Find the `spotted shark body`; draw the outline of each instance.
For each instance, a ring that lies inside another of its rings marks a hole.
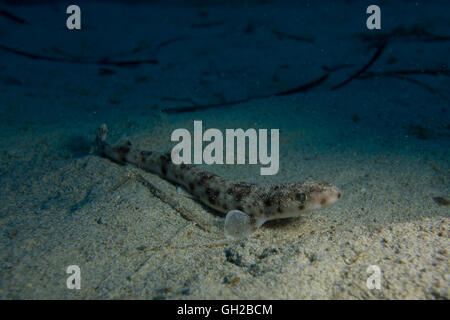
[[[106,125],[102,125],[98,130],[96,141],[98,149],[103,156],[120,163],[131,163],[144,170],[155,174],[177,185],[181,186],[189,193],[206,205],[222,213],[227,213],[225,224],[225,235],[230,238],[243,238],[249,235],[266,221],[283,218],[297,217],[309,211],[322,208],[334,203],[341,198],[342,193],[338,188],[328,182],[304,182],[264,185],[241,182],[235,182],[221,177],[217,175],[200,169],[192,165],[184,164],[177,165],[172,163],[170,154],[164,154],[152,151],[143,151],[135,148],[129,140],[123,140],[114,145],[106,143],[107,129]]]

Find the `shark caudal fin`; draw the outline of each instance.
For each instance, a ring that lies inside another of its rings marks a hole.
[[[107,135],[107,128],[106,124],[102,124],[97,130],[96,141],[96,146],[97,150],[101,155],[119,163],[123,163],[128,162],[135,163],[130,155],[134,152],[131,141],[127,138],[123,138],[113,145],[111,145],[106,141]]]

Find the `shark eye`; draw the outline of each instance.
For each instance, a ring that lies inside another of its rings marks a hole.
[[[296,193],[295,195],[295,199],[300,202],[304,202],[306,199],[306,194],[302,193]]]

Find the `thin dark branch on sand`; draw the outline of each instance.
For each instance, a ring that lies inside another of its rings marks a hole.
[[[202,22],[200,23],[194,23],[189,25],[189,28],[198,28],[196,29],[203,28],[209,28],[223,25],[227,21],[223,20],[219,20],[221,21]]]
[[[359,77],[360,79],[364,79],[376,77],[397,76],[416,75],[420,75],[445,76],[450,77],[450,70],[442,69],[412,69],[410,70],[404,69],[402,70],[394,70],[383,72],[364,72],[366,73],[360,75]]]
[[[438,69],[414,69],[410,70],[398,70],[390,71],[382,73],[373,73],[376,75],[437,75],[450,76],[450,70]]]
[[[10,12],[0,8],[0,15],[16,23],[24,25],[28,25],[29,23],[25,20],[24,19],[17,16],[11,13]]]
[[[307,91],[313,88],[318,86],[328,78],[330,74],[330,71],[322,76],[314,80],[304,84],[296,88],[277,93],[276,92],[275,96],[281,96],[294,94]]]
[[[426,26],[416,23],[417,24],[408,27],[404,26],[400,26],[395,28],[389,32],[377,32],[376,34],[366,33],[368,32],[355,34],[354,37],[356,37],[367,43],[376,44],[382,42],[390,42],[390,43],[399,41],[408,42],[441,42],[450,41],[450,36],[446,35],[441,35],[435,34],[427,30]]]
[[[162,109],[164,110],[161,111],[169,114],[182,113],[191,112],[202,111],[215,108],[219,108],[228,106],[235,105],[248,102],[254,99],[257,99],[267,97],[265,96],[261,96],[257,97],[247,98],[242,99],[225,102],[217,103],[202,105],[186,106],[170,108]]]
[[[190,112],[202,111],[215,108],[220,108],[239,104],[248,102],[253,100],[260,99],[269,98],[275,96],[282,96],[294,94],[308,91],[318,86],[327,79],[330,74],[329,72],[318,78],[301,85],[295,88],[275,93],[263,95],[257,95],[241,99],[236,100],[217,103],[202,105],[196,105],[168,108],[164,109],[161,111],[170,114]]]
[[[439,93],[437,90],[427,84],[417,80],[409,77],[403,76],[398,75],[398,76],[393,75],[392,77],[409,82],[415,84],[424,88],[430,92],[430,93],[435,94]]]
[[[381,55],[386,47],[387,43],[383,42],[377,49],[375,53],[372,57],[367,64],[366,64],[360,69],[358,71],[342,82],[332,87],[331,90],[335,90],[340,88],[346,85],[352,81],[357,78],[367,70],[371,65],[377,61],[377,60]]]
[[[155,59],[131,60],[113,61],[108,58],[104,58],[96,60],[86,60],[79,58],[67,58],[47,56],[29,52],[22,51],[17,49],[11,48],[4,45],[0,44],[0,49],[9,53],[35,60],[49,61],[56,62],[70,63],[81,64],[86,64],[105,65],[119,67],[131,67],[143,64],[156,64],[159,62]]]
[[[186,37],[183,35],[182,35],[162,41],[159,43],[157,45],[155,50],[157,51],[162,48],[167,46],[173,43],[184,39]]]
[[[192,105],[186,106],[162,109],[162,112],[169,114],[183,113],[190,112],[202,111],[215,108],[221,108],[248,102],[254,100],[268,98],[275,96],[283,96],[305,92],[317,87],[327,79],[331,73],[340,69],[341,68],[331,69],[327,68],[328,72],[325,74],[296,88],[291,89],[272,94],[262,95],[256,95],[251,97],[229,101],[202,105],[198,105],[191,99],[187,99],[165,98],[165,100],[182,101],[191,101]],[[367,69],[376,61],[383,51],[386,45],[384,44],[378,48],[371,60],[358,71],[346,80],[337,85],[333,86],[332,90],[338,89],[355,79],[365,79],[377,77],[391,77],[410,82],[423,87],[432,93],[439,93],[439,91],[424,83],[412,78],[406,77],[408,75],[437,75],[450,76],[450,70],[434,69],[423,69],[401,70],[396,70],[378,73],[372,72],[368,72]]]
[[[437,94],[448,101],[450,101],[450,98],[443,94],[438,90],[429,85],[428,84],[413,78],[409,77],[409,75],[432,75],[434,76],[439,75],[450,76],[450,70],[429,70],[423,69],[425,70],[398,70],[378,73],[372,72],[367,72],[363,74],[358,78],[362,80],[371,78],[384,77],[389,77],[409,82],[419,86],[425,89],[433,94]]]
[[[310,43],[314,43],[314,39],[312,38],[305,37],[294,35],[289,34],[281,31],[275,30],[277,29],[272,29],[272,33],[273,33],[280,39],[289,39],[297,41]]]

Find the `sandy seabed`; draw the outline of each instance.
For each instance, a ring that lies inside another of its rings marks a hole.
[[[331,14],[330,7],[352,5],[331,3],[327,6],[297,7],[249,2],[247,15],[233,6],[219,5],[204,6],[138,5],[95,3],[81,5],[87,19],[83,35],[68,34],[60,25],[55,32],[54,21],[65,9],[59,5],[6,7],[35,27],[0,19],[0,43],[47,56],[65,56],[63,52],[89,60],[110,55],[113,59],[141,59],[152,55],[159,63],[129,68],[36,60],[4,51],[0,51],[0,124],[0,299],[97,298],[190,299],[448,299],[450,290],[448,265],[449,235],[449,78],[442,75],[417,75],[412,81],[389,77],[357,79],[337,90],[329,90],[369,60],[374,51],[353,34],[361,33],[360,19]],[[224,217],[177,193],[174,185],[129,165],[121,166],[91,152],[97,126],[107,122],[113,142],[125,134],[142,150],[170,151],[170,133],[177,128],[193,129],[193,120],[202,120],[204,128],[280,128],[280,172],[274,176],[259,176],[259,166],[240,165],[212,166],[206,168],[229,179],[261,183],[276,183],[308,180],[333,182],[344,194],[337,204],[298,219],[267,223],[245,241],[232,242],[223,236]],[[370,70],[376,72],[426,68],[436,70],[449,63],[449,42],[418,41],[419,34],[397,34]],[[333,72],[322,86],[296,95],[267,97],[225,107],[190,113],[168,114],[162,110],[194,103],[199,105],[240,99],[248,94],[255,97],[292,88],[323,75],[323,66],[348,66]],[[443,2],[431,2],[420,12],[424,26],[437,34],[450,34],[445,8],[436,10]],[[418,8],[406,4],[400,19],[386,16],[387,32],[400,26],[409,31]],[[66,267],[77,264],[81,270],[81,290],[68,290]],[[366,285],[370,264],[381,269],[381,289],[369,290]],[[160,201],[141,179],[160,189],[171,201]],[[304,35],[306,41],[287,39],[272,30]],[[330,24],[342,26],[331,30],[315,18],[312,11]],[[102,12],[105,23],[96,24],[95,12]],[[122,13],[118,25],[107,24],[111,19]],[[388,10],[395,12],[394,4],[386,4]],[[305,28],[294,27],[301,20]]]

